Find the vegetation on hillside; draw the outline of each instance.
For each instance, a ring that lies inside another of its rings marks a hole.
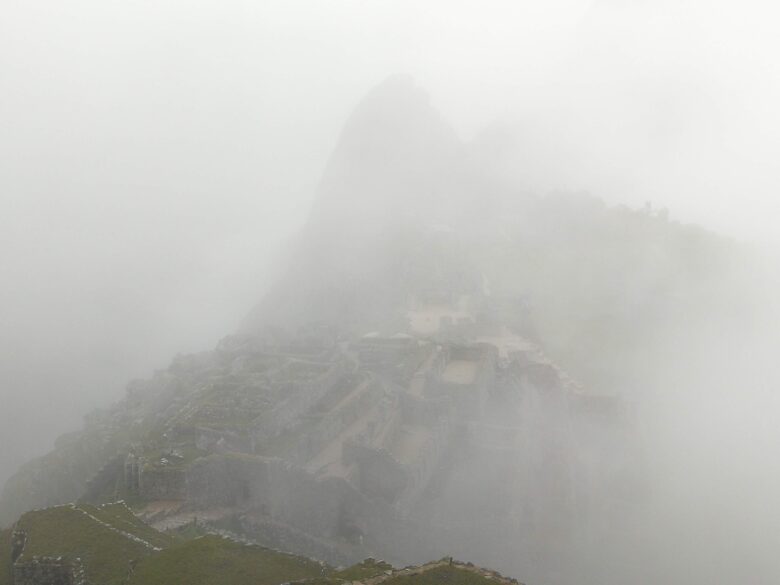
[[[332,575],[333,578],[340,579],[346,581],[355,581],[378,576],[393,568],[390,564],[384,561],[369,558],[362,562],[337,572]]]
[[[242,544],[216,535],[209,535],[175,545],[140,562],[129,580],[130,585],[169,585],[175,583],[185,583],[189,585],[209,585],[216,583],[235,585],[276,585],[290,581],[321,577],[330,572],[329,568],[309,559],[268,549],[255,545]]]
[[[0,585],[12,585],[11,545],[11,537],[12,531],[8,529],[6,530],[0,531]]]
[[[421,574],[403,575],[395,576],[383,582],[383,585],[494,585],[494,581],[486,577],[475,572],[452,566],[446,565],[434,568]]]
[[[88,582],[104,585],[213,585],[279,585],[283,583],[305,583],[309,585],[341,585],[355,581],[372,582],[384,585],[471,585],[510,584],[515,582],[469,564],[444,560],[421,566],[396,570],[388,563],[370,558],[345,569],[338,570],[312,559],[241,542],[217,534],[206,534],[185,541],[157,531],[136,518],[123,503],[102,506],[68,505],[33,511],[24,515],[14,528],[27,534],[24,549],[17,562],[25,563],[37,558],[61,558],[64,562],[79,560]],[[0,585],[12,585],[12,530],[0,531]]]
[[[66,560],[82,559],[86,576],[90,582],[108,585],[124,583],[132,564],[171,544],[171,538],[150,528],[139,521],[121,504],[102,507],[67,505],[25,513],[14,528],[26,532],[26,541],[24,550],[17,562],[24,562],[37,557],[62,558]]]

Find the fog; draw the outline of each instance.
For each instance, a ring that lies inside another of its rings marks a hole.
[[[716,315],[690,317],[696,329],[677,336],[673,348],[648,343],[647,388],[635,388],[651,500],[615,530],[628,538],[607,537],[575,552],[562,573],[581,571],[582,583],[667,581],[672,583],[777,582],[778,489],[780,482],[776,349],[775,255],[780,244],[775,216],[780,142],[780,46],[775,29],[780,10],[769,2],[639,1],[460,2],[266,1],[19,2],[6,0],[0,24],[0,454],[0,483],[25,461],[50,449],[58,435],[78,428],[85,413],[121,398],[127,381],[166,366],[175,354],[209,349],[239,325],[274,282],[291,241],[308,220],[326,166],[352,108],[376,85],[395,73],[410,74],[463,142],[481,144],[496,177],[538,196],[557,190],[586,191],[610,204],[668,209],[671,219],[703,226],[744,244],[752,261],[736,272],[734,315],[724,301],[712,305]]]

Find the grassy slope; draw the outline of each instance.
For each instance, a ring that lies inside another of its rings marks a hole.
[[[171,545],[173,541],[171,537],[156,530],[136,517],[128,507],[120,503],[114,503],[101,506],[79,505],[78,507],[86,511],[101,520],[117,528],[140,538],[159,548],[164,548]]]
[[[11,564],[11,529],[0,531],[0,585],[12,585]]]
[[[378,576],[393,568],[389,563],[382,561],[371,559],[367,559],[360,563],[338,572],[334,573],[332,577],[346,581],[354,581]]]
[[[495,581],[490,580],[485,577],[467,570],[449,566],[442,566],[430,570],[418,575],[398,576],[384,581],[383,585],[435,585],[439,584],[446,585],[495,585]]]
[[[62,506],[40,511],[28,512],[20,520],[17,526],[27,532],[27,541],[21,561],[36,556],[81,558],[84,563],[88,581],[109,585],[123,583],[127,576],[130,564],[154,553],[152,549],[102,525],[85,514],[79,509],[69,506]],[[84,506],[82,509],[118,529],[142,538],[149,536],[129,523],[120,521],[122,505],[114,505],[107,510]],[[167,537],[159,533],[152,544],[158,546],[167,541]]]
[[[240,544],[218,536],[210,535],[176,545],[138,563],[129,585],[210,585],[216,583],[227,585],[276,585],[290,581],[323,576],[328,570],[318,563],[301,557],[277,552],[258,546]]]
[[[171,538],[142,523],[121,503],[101,507],[83,506],[63,506],[27,513],[20,520],[18,526],[27,532],[28,538],[22,560],[37,556],[62,556],[66,558],[81,558],[84,562],[88,581],[108,585],[210,585],[217,583],[224,585],[272,585],[312,579],[312,585],[336,585],[381,575],[392,568],[389,564],[371,559],[338,572],[310,559],[275,551],[255,545],[246,545],[213,534],[171,545]],[[473,572],[451,566],[441,566],[417,575],[399,575],[385,580],[382,585],[496,585],[493,581]],[[0,532],[0,585],[11,585],[11,531]],[[115,528],[137,536],[164,549],[157,552],[100,524],[82,512],[88,513]],[[131,563],[136,566],[130,576]]]

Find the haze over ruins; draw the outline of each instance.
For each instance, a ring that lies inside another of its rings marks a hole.
[[[451,555],[536,582],[575,582],[595,542],[615,542],[629,538],[648,506],[647,468],[636,413],[643,406],[637,391],[647,370],[640,358],[661,359],[669,347],[648,345],[635,331],[636,311],[657,315],[653,334],[674,344],[686,342],[674,315],[684,310],[691,320],[704,318],[742,292],[723,285],[740,267],[741,251],[704,231],[671,222],[665,212],[611,208],[585,193],[558,193],[542,197],[519,191],[490,175],[476,144],[462,143],[410,77],[393,76],[368,94],[349,118],[325,172],[314,209],[271,288],[237,332],[222,339],[213,351],[177,356],[167,368],[128,384],[124,400],[88,415],[83,431],[59,439],[53,453],[27,464],[5,485],[0,503],[3,524],[11,523],[26,510],[76,501],[93,505],[124,500],[150,527],[167,533],[195,525],[342,566],[377,556],[401,567]],[[561,288],[561,278],[576,282],[577,270],[591,261],[586,250],[603,248],[623,270]],[[695,273],[677,271],[679,246],[687,246]],[[647,281],[664,281],[665,295],[648,294]],[[719,289],[703,303],[697,291],[717,281]],[[703,255],[721,247],[717,263],[698,264]],[[648,253],[656,256],[652,267],[633,259]],[[610,293],[617,277],[624,283],[620,295]]]

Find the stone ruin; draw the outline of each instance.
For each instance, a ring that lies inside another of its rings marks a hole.
[[[378,550],[401,563],[439,556],[474,535],[462,529],[478,512],[470,498],[484,498],[484,506],[501,511],[493,521],[530,533],[553,525],[548,542],[565,540],[575,520],[588,511],[587,477],[597,472],[598,458],[586,455],[593,452],[581,421],[597,418],[609,426],[622,417],[616,398],[590,396],[543,355],[537,346],[508,327],[479,317],[486,304],[460,298],[451,310],[465,313],[459,327],[444,318],[434,335],[369,333],[354,339],[316,326],[294,335],[236,336],[224,339],[215,351],[177,358],[169,369],[128,387],[128,398],[112,416],[147,429],[124,452],[105,464],[89,485],[85,498],[97,501],[127,496],[150,503],[167,502],[168,513],[153,512],[158,527],[174,525],[197,515],[239,523],[243,533],[269,546],[281,546],[338,563],[350,563]],[[451,302],[429,295],[425,302]],[[459,339],[468,330],[469,340]]]
[[[82,564],[76,560],[64,560],[60,558],[37,557],[28,561],[13,563],[13,585],[86,585]]]
[[[85,574],[83,564],[80,559],[64,559],[60,557],[33,557],[25,560],[21,559],[26,544],[27,536],[23,530],[14,530],[12,534],[12,548],[11,559],[12,585],[86,585]]]

